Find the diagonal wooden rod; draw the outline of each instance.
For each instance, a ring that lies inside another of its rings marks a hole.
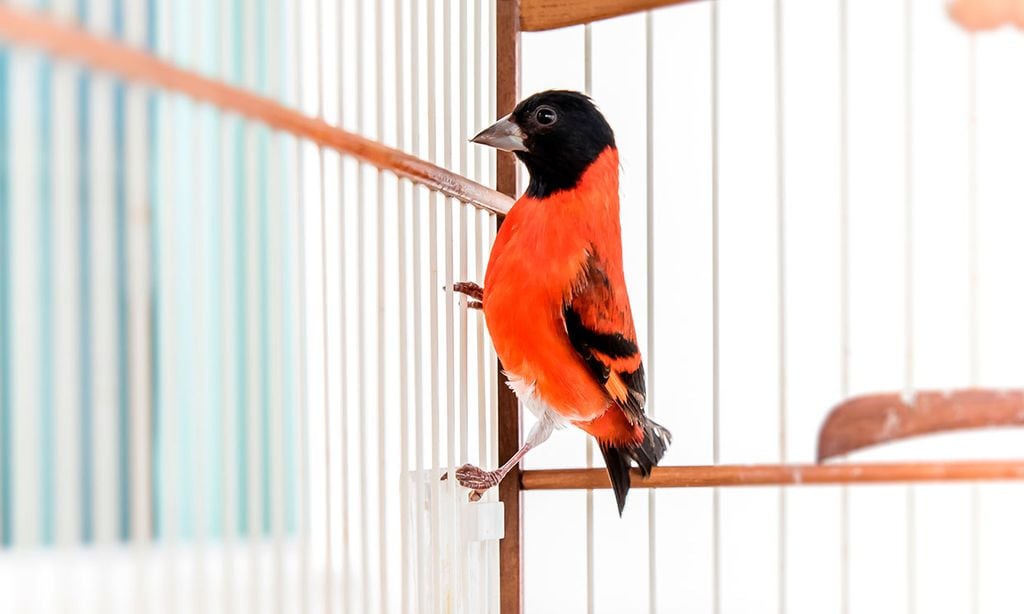
[[[32,12],[0,5],[0,39],[16,44],[36,48],[51,54],[86,64],[95,69],[112,73],[125,79],[183,94],[198,101],[209,103],[223,110],[239,114],[358,159],[456,199],[500,215],[506,213],[513,203],[513,198],[406,153],[328,124],[323,120],[310,117],[270,99],[178,67],[133,47],[92,35],[84,30]]]
[[[657,488],[802,485],[963,481],[1024,480],[1024,460],[990,460],[981,461],[908,462],[890,463],[858,463],[825,465],[803,464],[771,464],[656,467],[649,478],[644,479],[634,470],[632,477],[632,488]],[[521,472],[521,489],[526,490],[562,490],[611,488],[606,471],[601,468],[527,470]]]

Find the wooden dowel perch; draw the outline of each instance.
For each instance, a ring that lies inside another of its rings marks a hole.
[[[818,455],[820,461],[875,445],[929,433],[1024,424],[1024,390],[967,389],[954,391],[922,391],[908,399],[897,393],[872,394],[853,398],[842,403],[831,412],[820,432]],[[632,483],[633,488],[710,487],[772,485],[886,483],[937,481],[1024,480],[1024,459],[982,461],[908,462],[821,464],[779,464],[657,467],[646,480],[634,471]],[[605,469],[527,470],[521,473],[522,489],[527,490],[599,489],[610,487]]]
[[[772,465],[665,466],[655,468],[649,478],[642,478],[637,471],[633,471],[631,484],[633,488],[704,487],[842,484],[861,483],[892,483],[940,481],[1017,480],[1024,479],[1024,460],[1002,460],[998,461],[970,461],[891,463],[869,463],[822,465]],[[602,489],[611,487],[604,468],[584,469],[529,470],[521,472],[522,490]]]
[[[1024,425],[1024,390],[1011,390],[966,389],[951,391],[920,391],[908,399],[897,393],[871,394],[848,399],[833,409],[820,430],[817,457],[821,461],[871,446],[924,434],[979,428]]]

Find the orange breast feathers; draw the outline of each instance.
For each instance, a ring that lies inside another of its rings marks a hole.
[[[622,336],[636,342],[622,268],[617,151],[610,147],[586,170],[575,188],[560,191],[540,200],[524,195],[512,208],[499,230],[491,253],[484,285],[484,312],[494,346],[505,370],[536,385],[536,391],[545,403],[568,420],[591,421],[604,413],[614,397],[607,385],[616,386],[615,376],[605,383],[594,374],[594,366],[583,359],[567,333],[565,310],[570,306],[589,329]],[[612,375],[620,371],[636,371],[640,366],[639,352],[631,356],[612,356]],[[601,277],[596,287],[593,283],[595,273]]]

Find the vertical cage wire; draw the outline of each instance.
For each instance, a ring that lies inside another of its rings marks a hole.
[[[848,0],[839,0],[838,38],[839,138],[839,223],[840,303],[839,307],[840,345],[840,398],[848,398],[850,390],[850,241],[849,216],[849,111]],[[851,600],[850,583],[850,499],[848,486],[840,486],[840,601],[841,614],[849,614]]]
[[[468,148],[467,124],[469,113],[467,15],[467,0],[461,0],[456,7],[458,15],[458,89],[452,91],[453,96],[457,96],[458,127],[446,132],[449,144],[453,137],[458,137],[458,170],[464,177],[470,168],[467,162]],[[467,461],[469,435],[468,430],[468,320],[466,300],[459,300],[458,313],[458,346],[452,345],[449,349],[449,356],[458,351],[458,374],[459,388],[457,392],[458,418],[458,450],[448,468],[450,472]],[[468,604],[468,575],[466,549],[457,538],[456,530],[460,524],[460,515],[457,511],[453,516],[452,542],[455,556],[457,573],[456,594],[460,603]],[[468,278],[468,253],[467,249],[468,213],[465,203],[452,199],[452,206],[458,217],[459,254],[458,258],[459,282]],[[456,282],[453,262],[446,280],[446,299],[454,303],[452,284]],[[450,486],[455,511],[460,509],[458,498],[464,496],[456,486],[456,480],[450,480]],[[447,116],[456,112],[456,101],[452,100],[448,106]],[[448,331],[454,330],[455,320],[454,315],[447,322]],[[446,6],[450,7],[454,0],[448,0]],[[449,448],[454,447],[453,442],[449,442]],[[445,23],[451,28],[450,19]]]
[[[426,478],[431,487],[430,508],[431,535],[430,546],[432,561],[432,595],[435,609],[442,607],[441,580],[441,554],[443,546],[441,542],[440,511],[441,483],[430,478],[441,472],[441,459],[440,440],[441,436],[439,366],[440,356],[438,327],[439,319],[437,300],[435,296],[428,294],[430,306],[430,358],[431,418],[431,471]],[[435,291],[438,285],[438,262],[437,251],[438,229],[438,197],[436,193],[430,193],[428,230],[429,242],[429,291]]]
[[[476,360],[477,406],[478,462],[485,466],[490,466],[489,449],[489,439],[491,423],[488,419],[487,384],[492,373],[486,352],[486,336],[484,326],[484,318],[481,310],[476,319]],[[475,277],[482,283],[485,272],[486,261],[484,247],[485,226],[488,217],[487,212],[474,211]],[[481,544],[478,554],[480,563],[478,581],[480,598],[475,607],[484,613],[489,610],[487,600],[490,589],[490,558],[487,544]],[[495,495],[488,493],[486,500],[491,501]],[[481,108],[477,105],[478,115]]]
[[[89,440],[92,488],[90,541],[99,544],[113,543],[117,538],[116,448],[117,442],[116,408],[118,379],[115,348],[116,328],[113,256],[109,248],[114,244],[114,180],[111,171],[114,164],[113,111],[114,84],[112,77],[96,75],[91,78],[87,99],[87,160],[88,237],[89,329],[89,360],[92,364]],[[112,36],[112,3],[93,0],[84,9],[83,20],[94,33]],[[176,33],[175,56],[185,56],[182,34]],[[192,212],[177,210],[176,224],[189,217]],[[178,172],[184,176],[188,173],[179,155]],[[109,574],[101,574],[100,582],[105,585],[110,582]],[[178,325],[192,318],[179,314]],[[20,438],[16,431],[15,453],[17,456]],[[25,64],[16,61],[14,77],[18,78],[18,67]],[[17,342],[20,327],[16,326],[13,339]],[[36,523],[23,521],[26,531]],[[20,538],[27,540],[29,536],[23,533]],[[19,294],[15,287],[15,301]],[[179,469],[184,472],[186,463]]]
[[[459,173],[465,176],[470,172],[470,165],[468,161],[468,127],[470,102],[468,78],[468,53],[467,0],[462,0],[458,6],[459,18],[459,86],[460,112],[458,132],[459,144]],[[459,307],[459,443],[458,464],[462,465],[468,461],[469,431],[468,421],[469,409],[468,318],[468,310],[465,300],[459,300]],[[457,202],[459,231],[458,280],[450,278],[449,283],[468,280],[469,257],[468,252],[468,221],[469,210],[465,203]]]
[[[489,389],[489,416],[492,427],[490,453],[489,461],[491,466],[498,466],[499,461],[497,440],[498,418],[498,390],[499,382],[497,376],[488,377]],[[492,562],[489,580],[491,589],[490,593],[492,600],[489,604],[491,611],[497,611],[499,607],[500,569],[500,564],[496,564],[498,552],[498,543],[492,543],[488,555],[488,560]],[[488,364],[490,373],[497,375],[499,364],[493,344],[488,344]],[[493,245],[497,231],[497,218],[494,214],[488,213],[488,245]],[[498,494],[494,492],[492,500],[497,500]],[[491,7],[496,7],[492,2]]]
[[[266,127],[255,122],[246,121],[245,181],[246,191],[243,216],[245,220],[246,320],[246,382],[248,387],[246,420],[247,458],[247,503],[248,541],[246,548],[249,581],[252,586],[264,586],[267,580],[262,548],[255,546],[263,540],[265,517],[264,497],[266,488],[263,433],[266,426],[266,384],[268,376],[265,363],[264,329],[266,302],[264,291],[265,277],[264,253],[266,248],[263,221],[266,205]],[[260,27],[261,13],[265,8],[265,0],[243,9],[243,67],[245,88],[264,94],[265,86],[265,41]],[[257,609],[264,596],[253,591],[249,596],[249,608]]]
[[[454,276],[454,226],[453,221],[455,201],[446,197],[442,201],[443,224],[442,237],[444,244],[444,329],[445,401],[446,409],[445,420],[446,468],[450,469],[454,468],[458,452],[457,447],[456,418],[457,406],[455,383],[454,297],[451,288]],[[460,586],[461,570],[459,563],[458,545],[454,536],[458,525],[456,517],[458,491],[453,480],[448,480],[443,495],[451,506],[448,516],[444,518],[446,525],[444,536],[444,551],[448,564],[448,592],[452,595],[460,595]],[[450,106],[445,104],[445,115],[450,116]],[[446,147],[451,147],[446,137]],[[450,42],[450,38],[446,36],[446,41]]]
[[[193,183],[200,205],[193,213],[192,227],[195,231],[192,277],[195,281],[194,326],[196,341],[206,341],[205,345],[197,343],[194,347],[200,354],[194,363],[198,396],[193,404],[196,410],[190,432],[184,435],[194,441],[195,455],[189,478],[195,488],[196,542],[191,563],[194,569],[190,581],[194,589],[191,609],[198,612],[207,611],[209,598],[203,600],[203,596],[222,589],[207,580],[204,566],[213,549],[211,545],[216,540],[216,525],[213,518],[219,490],[217,483],[221,458],[213,453],[223,435],[219,432],[222,421],[218,406],[223,373],[213,373],[221,345],[212,332],[219,329],[217,308],[220,304],[218,275],[211,273],[211,269],[219,271],[219,210],[213,203],[219,202],[220,186],[216,166],[221,156],[213,142],[217,131],[218,111],[203,104],[194,109],[195,130],[204,137],[193,140],[191,154]],[[217,11],[214,5],[194,16],[199,25],[191,33],[191,64],[203,72],[214,76],[219,73],[219,59],[213,31],[217,24]]]
[[[131,498],[131,540],[135,546],[133,589],[133,606],[137,612],[145,613],[149,611],[148,593],[143,582],[150,567],[145,553],[152,537],[151,462],[152,457],[151,390],[150,358],[152,350],[150,332],[152,324],[149,305],[150,275],[149,246],[145,229],[132,224],[128,235],[129,291],[129,356],[131,391]],[[129,219],[148,218],[147,192],[149,188],[146,171],[149,149],[147,122],[147,94],[140,86],[129,89],[126,106],[127,138],[125,149],[126,161],[126,197],[128,201]],[[127,16],[128,36],[132,43],[140,47],[144,45],[146,16],[144,7],[136,5],[129,7]],[[219,265],[217,246],[217,225],[213,222],[210,237],[211,259]],[[221,116],[214,114],[211,139],[219,134]],[[219,348],[219,339],[212,333],[210,343],[216,353]],[[220,161],[219,151],[212,163],[215,170]],[[219,429],[214,428],[212,437],[220,438]],[[211,215],[215,218],[220,217],[220,210],[214,210]],[[212,316],[216,320],[220,311],[218,305]],[[214,419],[219,423],[221,413],[216,413]]]
[[[475,318],[476,324],[475,331],[476,383],[477,389],[476,402],[477,436],[477,462],[486,467],[490,465],[489,441],[493,424],[488,419],[488,383],[495,371],[488,360],[484,315],[481,309]],[[473,57],[473,86],[472,119],[476,125],[469,124],[468,134],[487,124],[487,114],[484,93],[488,88],[484,79],[484,65],[487,61],[487,45],[484,38],[484,20],[488,2],[474,3],[473,37],[475,53]],[[490,612],[489,600],[491,588],[491,561],[489,544],[483,543],[477,546],[478,574],[476,582],[479,598],[472,607],[481,612]],[[475,279],[480,284],[484,283],[486,260],[484,241],[488,213],[483,211],[473,211]],[[478,181],[484,182],[484,164],[483,147],[474,147],[472,159],[473,177]],[[493,501],[494,494],[488,493],[485,500]]]
[[[325,175],[325,152],[323,147],[318,147],[317,156],[319,188],[319,234],[321,261],[320,289],[321,297],[321,359],[323,363],[321,368],[322,384],[322,414],[324,434],[324,468],[325,509],[324,532],[325,568],[323,574],[323,605],[325,613],[333,611],[332,509],[331,484],[330,407],[329,402],[329,350],[327,290],[326,190]],[[323,45],[323,0],[316,0],[314,28],[316,32],[314,38],[316,49],[316,116],[323,119],[325,106]]]
[[[645,14],[645,95],[646,201],[646,278],[647,364],[652,366],[647,369],[647,410],[651,417],[655,417],[655,382],[654,373],[656,336],[655,331],[655,259],[654,138],[654,24],[653,13],[649,11]],[[648,587],[649,611],[653,614],[657,613],[657,506],[656,489],[648,489]]]
[[[77,93],[79,74],[74,67],[58,63],[54,66],[52,97],[52,170],[54,228],[52,234],[54,271],[65,271],[64,283],[58,283],[59,277],[54,280],[52,300],[69,307],[54,314],[54,344],[65,347],[76,347],[78,339],[77,316],[80,303],[80,287],[75,278],[78,267],[78,223],[79,205],[75,198],[78,160],[74,154],[77,150]],[[80,516],[74,511],[80,509],[82,501],[78,481],[79,470],[78,449],[80,420],[79,391],[79,377],[82,367],[79,351],[55,352],[54,359],[54,471],[56,478],[54,497],[59,504],[55,511],[53,544],[59,547],[67,547],[79,541],[81,535]],[[152,119],[149,114],[155,101],[151,93],[146,99],[146,141],[141,144],[147,159],[152,152]],[[53,2],[52,17],[72,21],[75,9],[69,1]],[[150,486],[135,494],[142,500],[139,507],[152,504]],[[141,276],[151,277],[151,259],[143,265],[140,259]],[[146,184],[135,188],[147,195],[154,187]],[[0,397],[0,413],[11,410],[2,406],[10,397]],[[56,100],[74,100],[76,104],[58,105]],[[4,466],[2,477],[10,476],[11,466]],[[7,545],[4,532],[0,530],[0,543]],[[2,276],[9,280],[10,270],[3,268]],[[140,344],[148,343],[152,337],[150,332]],[[9,518],[0,523],[0,527],[8,527]],[[149,377],[153,374],[147,367],[143,377]],[[6,319],[10,314],[0,311],[0,318]],[[149,246],[144,246],[146,257],[150,256]],[[4,505],[0,504],[0,515],[4,514]],[[151,472],[145,472],[145,479],[151,478]],[[142,420],[134,423],[141,429]],[[10,441],[0,441],[1,446]]]
[[[904,215],[904,286],[905,368],[903,390],[904,398],[913,399],[916,391],[914,353],[915,334],[914,329],[914,282],[915,264],[913,252],[914,217],[913,213],[914,199],[913,170],[913,60],[913,30],[911,0],[904,0],[903,12],[904,24],[903,42],[904,84],[903,116],[904,126],[904,180],[905,184]],[[914,520],[916,513],[916,488],[909,484],[906,488],[906,528],[907,534],[906,547],[907,565],[906,569],[907,611],[912,614],[917,613],[916,576],[917,571],[916,556],[916,527]]]
[[[10,327],[4,336],[12,357],[3,371],[10,389],[5,393],[13,413],[5,418],[3,427],[7,436],[5,458],[7,463],[3,496],[8,497],[5,542],[14,548],[35,544],[41,530],[35,480],[22,479],[22,475],[38,476],[42,467],[35,449],[40,436],[40,423],[35,418],[41,406],[41,371],[38,335],[42,325],[40,315],[32,308],[32,299],[40,293],[37,271],[15,266],[2,272],[8,295],[4,298],[11,317],[3,324]],[[43,221],[33,205],[40,195],[39,182],[30,180],[34,176],[42,145],[35,133],[42,118],[27,96],[13,96],[6,111],[22,120],[9,122],[4,118],[4,136],[13,152],[23,152],[6,163],[13,180],[5,184],[4,204],[9,235],[2,238],[5,253],[0,256],[13,262],[34,258],[34,242],[39,236]],[[41,77],[38,70],[39,58],[23,50],[12,50],[6,55],[8,88],[33,92],[39,88]],[[107,207],[102,204],[90,206],[92,236],[108,240]],[[91,307],[96,320],[104,320],[103,304]],[[105,451],[97,455],[97,473],[104,473]],[[101,400],[107,393],[103,381],[99,381],[97,395]],[[94,410],[94,422],[100,422],[107,410]],[[95,348],[94,355],[103,358],[105,347]],[[96,503],[97,509],[106,503],[106,492]],[[106,152],[95,146],[92,150],[105,157]]]
[[[487,9],[486,17],[488,42],[486,55],[487,77],[485,81],[488,85],[484,103],[485,112],[483,125],[489,125],[497,104],[497,37],[498,13],[497,0],[486,0],[485,5]],[[495,186],[497,173],[497,152],[490,148],[484,148],[486,185]],[[497,217],[491,213],[490,217],[497,221]],[[493,237],[491,237],[488,244],[493,243]],[[498,454],[495,449],[495,460]]]
[[[411,519],[406,519],[406,510],[410,509],[409,486],[406,476],[410,470],[409,455],[409,409],[408,344],[407,267],[408,219],[405,181],[397,181],[396,186],[397,208],[397,278],[399,372],[401,379],[399,391],[400,433],[400,455],[399,464],[401,473],[399,497],[400,515],[400,613],[406,614],[410,612],[412,585],[411,562],[409,552]],[[395,73],[395,142],[398,149],[405,150],[405,45],[403,23],[405,14],[403,0],[395,0],[394,7]],[[380,440],[379,445],[383,454],[384,443]],[[383,382],[383,375],[379,374],[379,381]],[[380,491],[383,497],[383,484]]]
[[[219,119],[220,158],[216,173],[222,178],[219,191],[222,205],[218,221],[220,230],[219,277],[223,282],[222,293],[224,299],[219,315],[222,330],[218,342],[226,381],[220,392],[221,416],[220,427],[222,452],[220,461],[224,469],[224,492],[221,515],[224,544],[221,560],[223,607],[226,612],[236,612],[235,594],[235,544],[238,540],[237,506],[239,470],[236,461],[236,434],[237,380],[235,332],[238,307],[235,286],[234,238],[235,234],[234,218],[237,208],[235,156],[237,155],[238,119],[221,113]],[[218,72],[221,80],[235,81],[234,64],[239,54],[236,50],[237,43],[232,28],[232,34],[222,33],[218,50]],[[234,11],[226,4],[221,4],[217,21],[220,30],[227,30],[226,25],[234,19]]]
[[[469,123],[469,135],[473,133],[487,125],[488,112],[485,103],[486,97],[485,93],[490,87],[489,81],[484,78],[484,64],[490,59],[487,55],[489,35],[489,30],[485,30],[485,17],[489,1],[472,3],[473,9],[473,32],[472,39],[474,43],[472,86],[472,104],[467,106],[472,110],[472,115],[466,114],[466,121],[476,123]],[[483,147],[474,147],[472,151],[472,177],[477,181],[486,184]],[[488,39],[484,39],[485,31],[488,32]],[[482,276],[478,276],[478,280],[482,283]]]
[[[157,306],[158,324],[160,401],[158,430],[160,434],[162,451],[157,496],[160,503],[160,533],[165,542],[173,544],[181,538],[176,507],[178,461],[175,446],[166,445],[175,440],[176,432],[171,408],[179,405],[175,395],[176,381],[174,374],[174,310],[169,305],[174,294],[174,254],[169,248],[173,243],[173,219],[171,213],[175,205],[177,161],[173,155],[175,144],[175,133],[171,128],[177,110],[176,99],[163,99],[159,108],[160,196],[155,204],[157,208],[156,221],[159,238],[159,261]],[[169,551],[164,555],[163,596],[169,608],[177,608],[180,601],[178,569]],[[161,4],[159,44],[161,54],[167,57],[173,55],[174,27],[170,7]],[[233,171],[237,174],[239,161],[232,159]],[[236,137],[242,130],[237,120],[234,127]],[[238,316],[236,304],[232,322],[237,322]],[[236,36],[232,42],[233,48],[240,44]],[[231,244],[234,250],[236,236],[232,234]],[[236,355],[234,360],[236,364],[243,359]],[[231,220],[233,229],[236,222],[233,214]],[[239,199],[232,191],[233,202]],[[233,73],[236,80],[240,77]]]
[[[429,606],[427,547],[430,527],[425,517],[425,504],[429,491],[424,488],[425,475],[424,412],[423,352],[424,348],[422,325],[424,309],[422,291],[423,268],[422,247],[422,189],[417,186],[412,186],[412,266],[413,288],[412,300],[413,314],[413,369],[415,456],[415,492],[413,520],[416,538],[416,602],[418,611],[427,611]],[[421,67],[419,2],[411,1],[410,6],[410,34],[411,150],[414,155],[422,156],[421,139],[421,98],[420,77]]]
[[[455,323],[454,296],[451,285],[454,280],[454,239],[453,216],[457,205],[454,199],[446,196],[442,199],[444,254],[444,331],[445,403],[446,409],[445,420],[446,466],[449,470],[454,469],[458,452],[457,448],[456,415],[458,411],[455,384],[455,348],[454,329]],[[445,168],[453,168],[453,119],[452,30],[452,3],[456,0],[442,0],[442,49],[441,57],[442,69],[442,163]],[[456,596],[460,595],[461,570],[458,549],[454,536],[458,525],[456,517],[457,503],[457,491],[454,480],[448,480],[443,495],[447,500],[451,510],[445,520],[446,527],[444,551],[448,566],[449,593]],[[438,291],[435,283],[434,292]]]
[[[0,270],[0,546],[11,547],[13,523],[11,508],[13,504],[12,477],[14,460],[11,448],[13,436],[10,432],[13,394],[12,376],[9,371],[11,367],[11,314],[13,310],[10,297],[12,290],[11,276],[13,272],[10,263],[12,258],[11,233],[10,227],[13,223],[9,191],[5,184],[0,196]],[[5,156],[11,147],[6,125],[9,112],[6,96],[0,104],[0,121],[4,122],[4,131],[0,140],[0,149],[5,155],[2,169],[5,173],[10,172],[11,165]],[[4,49],[0,52],[0,87],[5,95],[9,85],[12,59],[10,50]]]
[[[298,590],[299,611],[303,614],[310,613],[310,512],[308,433],[308,417],[310,413],[307,388],[307,331],[306,240],[306,208],[304,180],[303,143],[301,139],[296,138],[293,152],[295,163],[295,203],[297,208],[294,241],[297,269],[295,294],[298,298],[295,313],[297,324],[298,347],[297,356],[297,434],[296,439],[299,461],[298,509],[296,515],[296,529],[299,537]],[[301,108],[304,95],[304,82],[300,68],[303,64],[302,43],[304,39],[302,31],[302,11],[300,3],[293,3],[292,54],[290,66],[294,73],[294,104]]]
[[[453,438],[447,443],[450,461],[447,465],[447,471],[454,471],[466,458],[466,448],[461,445],[464,441],[468,443],[468,432],[464,435],[462,427],[467,421],[468,387],[465,394],[467,371],[459,370],[463,362],[463,349],[468,350],[461,328],[460,310],[464,308],[464,302],[459,300],[457,305],[454,291],[450,288],[457,280],[457,272],[460,268],[462,246],[465,236],[460,220],[464,204],[456,199],[449,199],[447,209],[446,228],[445,279],[443,283],[446,303],[446,312],[450,312],[451,317],[446,319],[446,339],[451,342],[447,347],[447,363],[450,367],[447,374],[449,396],[447,400],[450,408],[448,430]],[[457,481],[453,480],[445,486],[452,512],[449,519],[449,532],[446,538],[449,543],[451,579],[450,592],[454,603],[466,603],[468,589],[466,579],[467,568],[466,549],[459,534],[464,511],[463,506],[465,493],[458,487]],[[448,297],[451,293],[451,308],[448,310]],[[453,87],[453,95],[459,91]]]
[[[969,372],[969,386],[974,387],[980,385],[980,290],[979,275],[980,257],[977,149],[977,56],[976,37],[972,32],[968,40],[968,115],[967,119],[968,193],[968,270],[969,304],[968,308]],[[978,484],[973,484],[971,490],[970,522],[971,526],[970,595],[971,611],[975,614],[980,611],[980,560],[981,506],[982,490]]]
[[[242,504],[245,508],[245,536],[254,543],[261,538],[263,518],[261,504],[263,485],[261,477],[261,440],[263,392],[262,388],[263,372],[260,357],[261,337],[260,333],[261,303],[260,291],[261,277],[259,258],[259,214],[262,178],[259,167],[262,154],[261,126],[243,120],[244,148],[242,155],[243,199],[240,203],[239,216],[243,230],[242,267],[243,298],[245,307],[244,325],[245,347],[242,362],[245,373],[245,405],[240,407],[246,431],[240,437],[244,442],[245,457],[242,462],[246,470],[245,500]],[[258,24],[257,7],[251,5],[243,8],[238,18],[242,18],[242,85],[257,92],[260,86]],[[249,582],[256,587],[263,584],[262,562],[253,543],[248,543],[244,550]],[[255,595],[248,595],[249,608],[256,609],[260,606]],[[187,21],[182,21],[183,28]]]
[[[777,257],[777,355],[778,363],[777,382],[778,388],[779,462],[788,463],[788,455],[786,431],[787,425],[787,316],[786,285],[787,281],[785,161],[784,64],[783,36],[784,32],[782,0],[775,0],[773,11],[773,39],[775,126],[775,150],[776,160],[775,171],[776,193]],[[787,490],[779,488],[777,540],[779,573],[778,578],[778,609],[781,614],[787,611],[788,570],[787,549]]]
[[[717,465],[720,461],[720,328],[719,290],[720,286],[719,250],[719,47],[719,6],[715,1],[711,7],[710,27],[711,95],[711,184],[712,196],[711,209],[712,259],[712,379],[713,399],[712,412],[713,464]],[[712,561],[713,577],[712,605],[715,614],[721,613],[721,504],[720,489],[714,488],[713,493]]]
[[[354,205],[356,214],[355,228],[356,232],[356,334],[359,378],[357,399],[359,450],[359,493],[358,502],[360,525],[360,565],[358,569],[362,570],[360,586],[360,604],[366,610],[370,602],[370,578],[366,570],[370,569],[370,557],[368,447],[369,439],[367,410],[369,381],[367,365],[361,361],[367,354],[367,321],[366,310],[367,290],[366,269],[367,265],[366,242],[367,223],[366,168],[361,161],[356,163],[356,200]],[[364,1],[359,0],[356,4],[354,17],[355,25],[355,64],[356,68],[355,131],[364,135],[367,128],[367,113],[363,92],[366,84],[365,29]]]
[[[265,286],[269,309],[269,346],[267,367],[270,384],[270,401],[271,415],[267,433],[270,465],[269,470],[270,489],[267,511],[271,517],[269,524],[272,542],[272,608],[282,613],[285,608],[285,529],[287,510],[285,478],[286,456],[286,420],[287,404],[284,377],[284,362],[286,338],[285,324],[286,242],[284,234],[287,228],[283,214],[289,205],[284,191],[286,184],[283,171],[287,166],[284,134],[275,133],[269,135],[268,163],[270,170],[268,174],[268,210],[264,217],[264,233],[268,238],[269,248],[266,256],[269,262],[268,280]],[[266,62],[267,86],[269,94],[283,104],[287,104],[284,63],[283,37],[285,19],[284,8],[278,1],[268,0],[264,13],[264,37],[267,42]]]
[[[427,298],[430,304],[430,355],[431,417],[431,473],[428,479],[431,487],[430,500],[430,546],[432,557],[432,598],[434,611],[439,611],[443,605],[441,586],[441,552],[444,545],[440,543],[441,529],[439,514],[442,491],[440,482],[431,478],[439,473],[441,467],[440,384],[439,309],[436,295],[438,284],[438,220],[439,194],[431,192],[429,198],[429,220],[428,225],[429,247],[429,282]],[[427,83],[428,160],[436,161],[437,153],[437,38],[436,34],[437,8],[435,0],[428,0],[427,7]]]
[[[385,614],[389,611],[388,602],[388,578],[387,498],[385,493],[388,462],[385,453],[386,433],[385,408],[389,407],[385,394],[385,377],[387,354],[387,345],[385,335],[386,279],[388,275],[385,265],[385,212],[384,175],[378,168],[375,173],[377,178],[376,193],[377,200],[376,213],[376,236],[377,340],[377,364],[376,377],[377,391],[376,404],[382,409],[377,415],[378,511],[379,516],[377,541],[379,572],[379,611]],[[380,143],[385,140],[384,85],[384,33],[383,2],[377,1],[374,12],[375,64],[374,82],[377,108],[376,117],[376,138]],[[369,577],[368,568],[364,568],[364,576]]]
[[[196,336],[188,343],[196,358],[191,362],[189,378],[193,389],[187,404],[191,410],[191,424],[182,429],[182,439],[194,442],[183,447],[193,453],[184,459],[188,465],[185,479],[191,483],[194,505],[193,509],[194,543],[191,554],[191,570],[187,582],[192,588],[190,609],[198,613],[207,612],[207,600],[202,596],[209,591],[203,567],[211,535],[206,521],[207,481],[209,474],[209,456],[204,433],[206,426],[203,419],[212,409],[209,397],[213,382],[208,375],[210,367],[209,353],[194,340],[208,338],[210,334],[206,305],[210,300],[210,288],[200,280],[205,279],[206,253],[216,244],[208,242],[204,228],[208,223],[203,200],[214,180],[204,174],[204,152],[209,150],[203,139],[192,139],[189,155],[190,159],[189,172],[193,191],[199,197],[191,199],[188,226],[195,231],[190,252],[191,265],[189,273],[194,281],[191,288],[193,300],[185,329]],[[194,5],[182,3],[191,17],[197,22],[184,42],[187,50],[185,61],[197,70],[207,70],[204,56],[203,26],[208,18],[204,11],[195,11]],[[191,125],[197,133],[205,127],[205,118],[210,110],[201,105],[191,104]],[[197,199],[201,206],[194,206]]]
[[[340,590],[344,611],[350,611],[353,603],[351,577],[353,568],[351,546],[351,514],[350,497],[351,489],[349,465],[353,464],[350,449],[349,429],[350,425],[350,398],[349,345],[347,341],[349,328],[348,265],[351,255],[347,247],[349,208],[344,182],[347,177],[345,159],[339,158],[338,165],[339,188],[338,195],[338,234],[340,242],[337,285],[340,290],[337,322],[341,333],[340,337],[338,370],[339,396],[338,436],[343,450],[339,470],[340,543],[341,547],[339,566],[340,574]],[[345,36],[345,5],[339,2],[336,6],[336,19],[335,28],[338,38],[336,53],[338,66],[343,68],[345,64],[344,40]],[[337,78],[337,123],[344,126],[346,118],[344,99],[344,78]],[[357,254],[357,267],[362,265]]]
[[[151,540],[151,460],[152,456],[150,416],[151,412],[149,356],[152,350],[149,332],[151,325],[148,301],[150,264],[147,237],[143,230],[131,225],[128,235],[129,297],[129,361],[131,388],[131,464],[133,468],[131,479],[131,541],[136,544],[136,552],[133,603],[137,612],[148,612],[147,594],[143,582],[147,569],[144,546]],[[126,136],[125,153],[127,164],[125,175],[129,219],[148,217],[146,168],[149,149],[147,134],[147,95],[139,86],[129,89],[126,105]],[[148,7],[131,3],[126,9],[126,40],[140,48],[145,46]],[[219,115],[215,115],[213,137],[218,134]],[[211,236],[210,252],[215,252],[216,236]],[[217,338],[213,336],[211,345],[217,347]],[[214,56],[212,70],[218,70]]]
[[[586,602],[587,614],[594,614],[595,608],[594,559],[594,491],[588,489],[585,496],[586,532]],[[593,39],[592,24],[587,23],[584,27],[584,92],[588,95],[592,95],[593,85]],[[592,437],[586,437],[585,464],[589,468],[594,466],[594,442]]]

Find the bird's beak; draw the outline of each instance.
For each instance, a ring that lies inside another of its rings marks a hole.
[[[527,151],[524,141],[524,134],[520,128],[511,118],[511,114],[504,117],[472,138],[471,142],[490,146],[500,150],[512,152],[517,151]]]

